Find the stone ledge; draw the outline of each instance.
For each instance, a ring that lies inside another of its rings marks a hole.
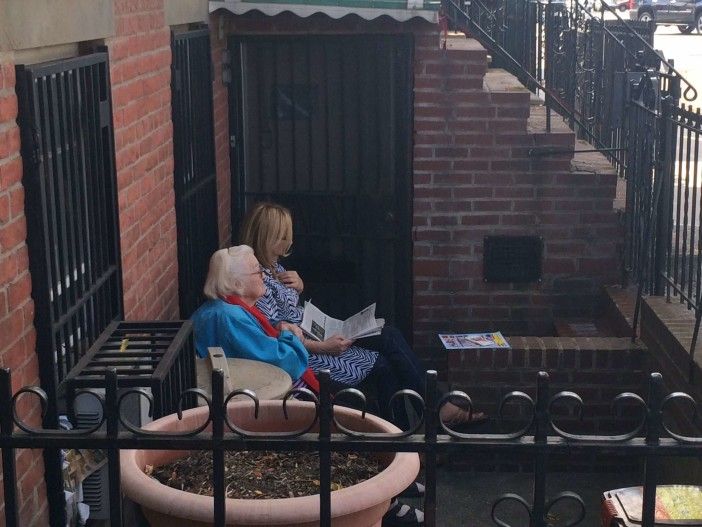
[[[45,0],[6,0],[0,3],[0,50],[19,50],[73,43],[107,38],[114,35],[115,27],[113,0],[54,0],[49,2]]]

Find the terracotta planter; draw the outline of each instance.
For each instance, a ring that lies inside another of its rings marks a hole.
[[[121,458],[122,489],[125,495],[139,504],[152,527],[207,526],[213,523],[213,498],[177,490],[163,485],[143,472],[145,465],[159,466],[189,454],[183,451],[143,450],[123,451]],[[377,476],[356,485],[331,493],[332,523],[335,527],[380,527],[383,514],[387,511],[391,498],[413,482],[419,471],[419,456],[415,453],[382,454],[380,461],[386,467]],[[228,499],[226,505],[227,526],[288,526],[311,527],[319,524],[319,494],[295,498],[260,500]],[[281,401],[263,401],[260,406],[259,419],[253,419],[252,404],[245,402],[230,404],[228,409],[231,421],[244,429],[252,431],[291,431],[305,428],[314,414],[314,405],[305,401],[288,401],[288,421],[283,418]],[[350,429],[369,432],[399,432],[395,426],[377,417],[368,414],[362,420],[360,412],[342,407],[335,407],[337,419]],[[181,422],[175,414],[157,420],[145,427],[150,430],[167,432],[191,430],[204,420],[207,406],[185,411]]]

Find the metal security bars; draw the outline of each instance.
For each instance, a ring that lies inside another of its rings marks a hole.
[[[174,152],[174,172],[178,251],[180,316],[187,319],[204,299],[202,292],[210,255],[218,248],[218,217],[214,143],[212,79],[209,30],[205,28],[172,35],[173,60],[172,65],[172,108]]]
[[[44,422],[46,426],[56,426],[58,417],[58,386],[104,329],[123,314],[113,130],[108,55],[104,51],[86,56],[33,66],[17,66],[17,86],[27,219],[29,264],[32,280],[40,380],[48,396]],[[51,518],[63,517],[63,491],[56,487],[62,478],[58,451],[48,449],[44,452]]]
[[[56,391],[59,384],[104,329],[123,314],[119,245],[118,213],[108,57],[106,51],[81,57],[35,66],[19,66],[17,70],[17,86],[24,172],[23,183],[26,189],[29,259],[36,313],[37,346],[42,386],[50,395],[48,417],[55,418]]]
[[[111,526],[123,525],[120,503],[120,451],[124,449],[167,450],[210,450],[213,456],[213,517],[215,526],[225,526],[226,505],[223,466],[223,451],[231,450],[320,451],[320,526],[330,526],[332,510],[329,452],[423,452],[427,492],[424,499],[425,521],[428,527],[436,526],[436,471],[438,454],[455,451],[465,455],[497,453],[504,457],[525,456],[533,462],[533,493],[530,499],[511,493],[495,496],[492,511],[493,523],[505,527],[513,525],[505,520],[503,503],[512,502],[526,509],[531,527],[547,527],[548,516],[555,504],[569,503],[569,513],[563,524],[573,526],[582,523],[586,507],[580,496],[566,490],[554,496],[547,495],[548,461],[554,455],[585,456],[595,453],[618,456],[636,456],[643,460],[643,527],[654,527],[656,485],[661,479],[661,460],[665,457],[687,458],[702,456],[702,437],[683,434],[668,427],[662,417],[674,408],[695,407],[695,402],[689,395],[679,392],[665,395],[662,390],[662,376],[656,373],[651,374],[647,398],[631,393],[619,394],[612,402],[614,410],[638,416],[638,424],[631,429],[610,435],[584,435],[565,430],[559,419],[568,404],[581,411],[584,401],[575,393],[568,391],[551,394],[549,376],[543,372],[538,374],[532,397],[523,392],[511,391],[503,397],[500,407],[500,417],[514,404],[528,409],[526,422],[513,430],[495,434],[462,434],[447,427],[438,421],[438,410],[449,400],[462,399],[464,404],[470,404],[470,398],[464,392],[452,392],[438,398],[436,372],[427,372],[425,399],[413,392],[407,396],[419,398],[423,415],[413,428],[400,434],[366,434],[361,431],[344,429],[335,419],[327,371],[319,374],[321,390],[318,397],[306,392],[316,405],[314,420],[301,429],[288,433],[270,434],[244,431],[226,417],[222,371],[214,370],[212,377],[213,395],[211,400],[198,390],[188,390],[182,396],[199,395],[209,407],[206,420],[193,430],[167,434],[140,429],[121,416],[122,400],[136,390],[118,390],[116,372],[108,371],[105,377],[106,397],[100,400],[103,419],[88,430],[61,430],[35,429],[25,423],[17,412],[17,401],[24,397],[37,397],[45,402],[46,394],[38,388],[24,388],[12,395],[10,370],[0,370],[0,445],[3,457],[6,526],[18,526],[16,491],[16,450],[30,448],[98,448],[108,450],[111,511]],[[256,394],[244,393],[257,404]],[[352,391],[359,401],[363,401],[362,394]]]

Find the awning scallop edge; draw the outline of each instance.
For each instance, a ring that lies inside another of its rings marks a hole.
[[[386,3],[395,3],[408,6],[404,8],[368,7],[358,7],[366,2],[369,6],[375,3],[371,1],[365,2],[354,1],[352,6],[343,6],[335,2],[327,4],[322,2],[306,3],[285,3],[232,0],[210,0],[209,5],[210,14],[219,9],[224,9],[234,14],[239,15],[256,10],[268,16],[273,16],[287,11],[301,17],[308,17],[317,13],[322,13],[332,18],[337,19],[353,14],[366,20],[370,20],[383,16],[388,16],[399,22],[403,22],[415,18],[420,18],[433,23],[438,23],[438,12],[436,8],[436,2],[431,2],[419,0],[409,0],[405,2],[382,2]]]

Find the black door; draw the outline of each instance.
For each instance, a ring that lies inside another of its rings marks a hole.
[[[230,92],[234,233],[246,208],[259,200],[272,200],[291,208],[294,218],[294,246],[285,266],[299,271],[306,284],[305,296],[333,316],[343,318],[373,302],[378,302],[377,314],[409,333],[411,313],[411,130],[412,110],[411,41],[408,37],[376,35],[339,36],[252,37],[231,39],[234,77]]]
[[[188,318],[203,300],[202,291],[208,268],[209,257],[218,247],[218,229],[212,98],[212,82],[209,29],[198,29],[174,35],[172,41],[172,109],[174,152],[174,171],[179,274],[179,301],[181,318]]]

